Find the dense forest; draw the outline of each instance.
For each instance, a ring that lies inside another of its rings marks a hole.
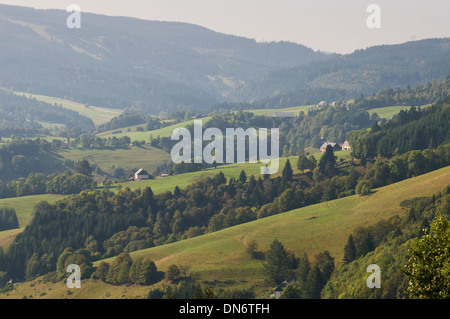
[[[422,150],[428,148],[433,148],[439,145],[450,141],[450,95],[443,101],[439,101],[430,107],[421,109],[413,107],[407,111],[400,111],[396,117],[390,121],[380,125],[376,123],[371,127],[370,131],[365,130],[352,132],[348,134],[349,141],[353,147],[353,156],[360,159],[374,158],[378,155],[388,157],[398,154],[402,154],[409,150]]]

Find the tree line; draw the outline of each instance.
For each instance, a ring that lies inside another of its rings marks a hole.
[[[415,106],[422,106],[422,105],[435,103],[439,100],[444,100],[450,93],[450,76],[448,76],[444,79],[440,79],[431,81],[423,85],[418,85],[413,88],[409,85],[402,89],[398,87],[397,89],[384,89],[371,96],[355,98],[354,103],[355,106],[367,109],[381,107],[398,105]]]

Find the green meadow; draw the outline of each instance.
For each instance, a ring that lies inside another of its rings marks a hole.
[[[141,145],[139,146],[132,146],[125,148],[86,149],[80,148],[59,149],[55,154],[57,157],[71,160],[76,162],[84,159],[88,160],[91,165],[95,164],[100,167],[104,171],[111,174],[114,168],[121,168],[128,170],[144,168],[150,173],[154,172],[158,166],[171,161],[170,154],[162,150],[146,145]]]
[[[47,96],[43,95],[33,94],[15,91],[15,95],[24,96],[30,99],[33,99],[54,105],[60,105],[64,108],[77,112],[81,115],[91,118],[95,125],[103,124],[116,117],[122,113],[122,110],[93,106],[83,104],[72,101],[65,99]]]
[[[172,131],[178,128],[183,128],[189,125],[193,125],[194,120],[190,120],[167,126],[163,128],[149,131],[137,131],[136,128],[144,125],[132,126],[103,132],[96,135],[99,137],[104,138],[113,137],[113,136],[117,137],[128,136],[133,141],[141,141],[150,142],[151,137],[155,138],[159,136],[162,137],[171,137]],[[205,123],[212,117],[205,117],[200,119]]]
[[[402,110],[408,110],[412,107],[410,106],[386,106],[388,107],[384,107],[369,109],[368,111],[371,116],[373,113],[377,113],[380,117],[380,118],[384,118],[388,120],[393,118],[393,116],[397,114]],[[425,108],[426,107],[431,106],[431,104],[429,104],[421,106],[421,108]]]

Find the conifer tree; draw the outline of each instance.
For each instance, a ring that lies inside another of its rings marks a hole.
[[[344,248],[344,255],[343,262],[345,263],[349,263],[356,259],[356,246],[352,235],[349,235],[348,241],[347,242]]]
[[[293,172],[289,159],[288,158],[284,168],[282,172],[282,178],[283,182],[288,182],[292,180]]]

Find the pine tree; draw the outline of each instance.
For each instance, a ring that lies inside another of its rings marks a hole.
[[[321,290],[322,290],[324,286],[324,282],[322,274],[317,264],[310,271],[307,278],[306,283],[304,287],[303,292],[305,299],[320,299],[321,295]]]
[[[321,173],[331,178],[335,175],[335,171],[336,161],[333,150],[331,145],[327,145],[326,150],[324,154],[320,159],[318,165],[320,173]]]
[[[348,241],[347,242],[344,248],[344,255],[343,262],[345,263],[349,263],[356,259],[356,246],[352,235],[349,235]]]
[[[282,172],[282,180],[283,182],[287,182],[291,181],[293,176],[293,171],[289,160],[288,158],[284,168]]]
[[[239,180],[243,185],[247,180],[247,176],[244,170],[242,170],[239,176]]]
[[[307,255],[305,252],[302,257],[299,258],[298,267],[296,271],[297,277],[297,282],[298,280],[300,286],[304,286],[306,282],[309,273],[311,269],[311,265]]]

